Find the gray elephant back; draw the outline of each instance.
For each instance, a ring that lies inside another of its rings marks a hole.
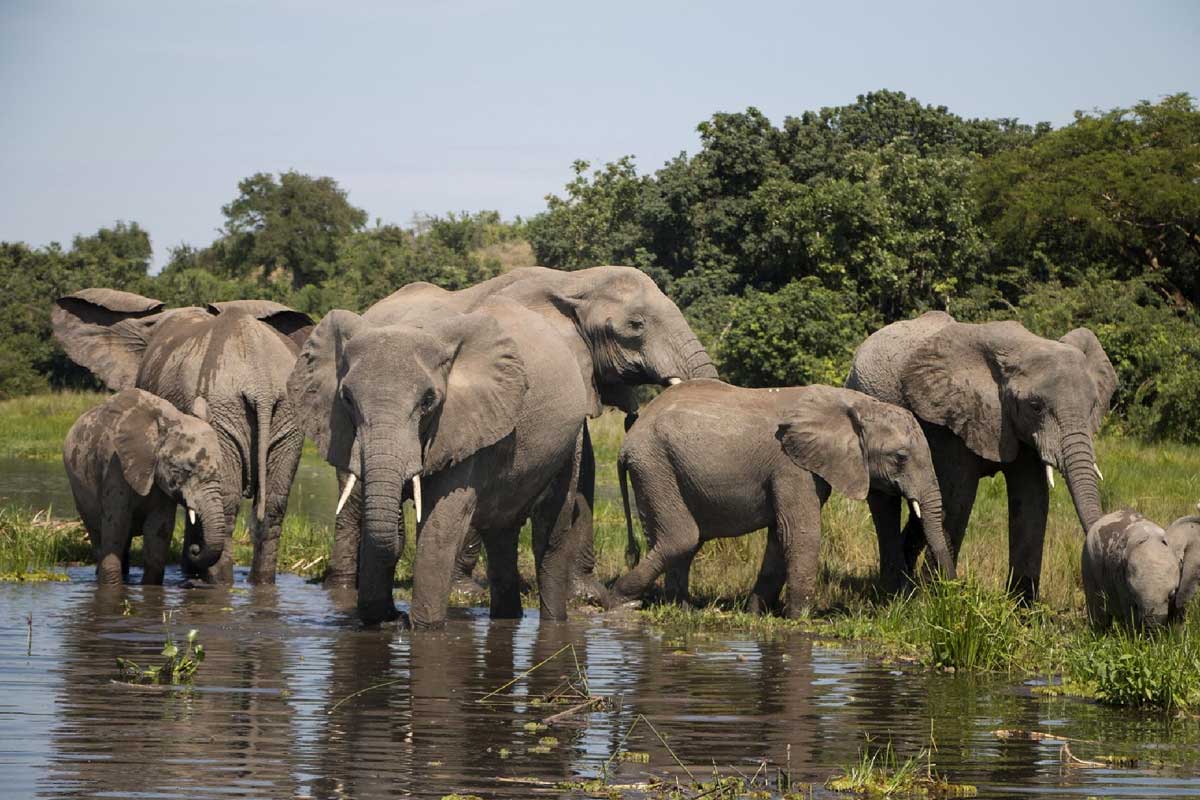
[[[955,321],[949,314],[939,311],[930,311],[914,319],[895,322],[873,333],[856,349],[845,387],[893,404],[903,405],[904,396],[901,384],[901,376],[909,356],[920,343]]]

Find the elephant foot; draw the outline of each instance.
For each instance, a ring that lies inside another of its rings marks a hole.
[[[604,607],[608,607],[609,591],[591,574],[582,574],[572,577],[571,592],[573,598]]]
[[[396,608],[390,596],[378,601],[364,601],[360,594],[358,605],[359,616],[364,625],[371,626],[393,621],[402,617],[402,613]]]
[[[276,574],[273,572],[256,573],[252,571],[247,580],[251,585],[274,585],[276,582]]]
[[[327,589],[352,589],[356,588],[357,583],[355,571],[347,572],[330,570],[326,572],[321,584]]]
[[[474,602],[486,599],[489,591],[489,587],[471,576],[460,576],[451,585],[450,590],[452,595],[456,594],[464,596]]]

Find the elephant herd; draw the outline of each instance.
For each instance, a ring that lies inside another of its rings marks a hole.
[[[895,591],[910,578],[926,545],[941,572],[952,577],[980,478],[1002,471],[1008,487],[1010,588],[1028,601],[1037,595],[1053,469],[1064,475],[1084,531],[1102,519],[1093,442],[1116,386],[1116,375],[1094,334],[1080,327],[1055,342],[1036,336],[1014,322],[964,324],[939,311],[887,326],[866,339],[856,353],[846,387],[739,388],[720,382],[711,360],[679,310],[644,273],[632,267],[605,266],[573,271],[523,267],[455,292],[424,283],[407,285],[359,314],[335,309],[315,325],[309,317],[273,302],[246,300],[167,310],[156,300],[109,289],[88,289],[59,299],[52,313],[54,332],[67,354],[118,394],[76,421],[63,450],[78,510],[95,548],[99,581],[119,584],[127,572],[130,536],[144,533],[145,582],[161,582],[177,504],[186,506],[183,572],[216,584],[233,582],[231,535],[242,498],[253,498],[251,583],[273,583],[283,516],[305,436],[338,472],[340,492],[327,584],[357,588],[359,617],[368,624],[396,619],[392,580],[405,543],[402,503],[411,499],[417,523],[411,625],[431,628],[445,622],[452,582],[473,570],[480,549],[486,550],[491,614],[499,618],[522,614],[516,547],[521,526],[530,521],[542,618],[564,620],[572,593],[589,594],[609,606],[635,600],[664,572],[668,596],[686,601],[689,566],[705,539],[769,530],[767,549],[749,603],[757,611],[776,607],[786,584],[788,614],[800,614],[811,599],[817,574],[821,508],[832,489],[868,503],[879,538],[881,585]],[[631,479],[650,551],[608,589],[592,575],[595,464],[586,421],[608,406],[625,411],[627,434],[618,461],[633,562],[637,558],[626,482]],[[637,388],[645,384],[667,388],[639,414]],[[901,529],[901,502],[912,511]]]

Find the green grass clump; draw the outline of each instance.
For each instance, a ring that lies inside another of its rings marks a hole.
[[[29,580],[29,576],[52,574],[52,568],[68,563],[91,560],[93,556],[90,540],[80,524],[52,519],[47,512],[35,512],[14,507],[0,507],[0,580]]]
[[[835,792],[857,794],[876,797],[913,796],[972,797],[978,793],[976,787],[964,784],[953,784],[935,771],[929,750],[925,749],[901,762],[890,741],[882,748],[861,748],[859,761],[845,766],[840,774],[830,778],[825,786]]]
[[[198,630],[193,629],[188,632],[184,645],[181,647],[176,643],[172,634],[168,632],[160,655],[164,659],[162,663],[156,666],[143,667],[128,659],[117,657],[116,661],[122,678],[125,682],[158,685],[183,685],[191,683],[205,656],[204,646],[197,641]]]
[[[0,401],[0,458],[22,458],[45,461],[62,459],[62,443],[68,431],[81,414],[105,401],[110,395],[98,392],[54,392]]]
[[[913,622],[917,632],[922,632],[929,649],[929,661],[936,667],[987,671],[1008,669],[1024,632],[1017,601],[1005,593],[991,591],[970,580],[962,581],[935,580],[905,603],[914,609]]]
[[[1068,649],[1064,661],[1064,690],[1088,696],[1108,705],[1135,706],[1168,710],[1189,710],[1200,708],[1200,614],[1196,606],[1186,623],[1145,633],[1118,628],[1104,634],[1089,632],[1080,633]]]

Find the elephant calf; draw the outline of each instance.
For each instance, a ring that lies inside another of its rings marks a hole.
[[[1082,575],[1089,619],[1097,629],[1107,629],[1115,619],[1123,625],[1135,627],[1152,627],[1161,625],[1169,619],[1179,585],[1180,557],[1170,546],[1165,530],[1135,511],[1124,509],[1102,516],[1088,530],[1082,554]]]
[[[1200,514],[1181,518],[1172,523],[1166,530],[1167,539],[1181,565],[1181,573],[1172,611],[1175,618],[1182,618],[1189,604],[1200,586]],[[1200,504],[1197,509],[1200,513]]]
[[[612,603],[622,603],[639,597],[664,569],[669,569],[667,591],[674,599],[687,600],[687,571],[702,541],[712,538],[743,535],[767,526],[771,537],[750,602],[752,610],[760,613],[774,605],[785,580],[788,587],[788,614],[797,615],[809,601],[815,587],[819,554],[821,509],[832,488],[857,499],[866,499],[869,488],[910,498],[914,514],[923,514],[929,545],[944,573],[955,576],[954,560],[943,535],[941,501],[929,449],[917,421],[910,412],[851,390],[820,386],[768,389],[737,388],[716,380],[700,379],[671,386],[646,408],[627,435],[618,462],[631,548],[635,553],[625,475],[632,475],[638,509],[651,549],[643,561],[614,584]]]
[[[143,584],[161,584],[178,503],[186,506],[191,520],[200,522],[203,544],[191,544],[190,560],[205,569],[221,557],[226,532],[221,497],[219,467],[220,451],[216,431],[206,422],[207,406],[203,398],[196,399],[191,417],[164,400],[140,389],[126,389],[84,414],[73,425],[64,441],[64,462],[78,511],[91,539],[97,563],[97,577],[101,584],[120,584],[128,569],[128,553],[132,534],[145,533]]]

